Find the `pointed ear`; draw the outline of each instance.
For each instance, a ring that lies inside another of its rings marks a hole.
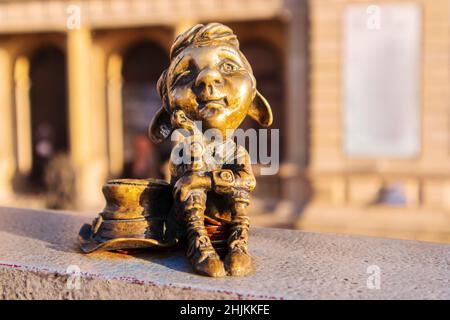
[[[170,116],[166,109],[162,106],[161,109],[155,114],[149,127],[149,135],[151,139],[154,143],[159,143],[163,141],[168,138],[172,131],[171,121]]]
[[[272,124],[273,118],[271,108],[267,100],[257,91],[255,97],[249,110],[248,115],[262,126],[264,127],[268,127]]]

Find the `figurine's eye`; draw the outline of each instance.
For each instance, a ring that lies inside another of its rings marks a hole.
[[[231,73],[236,71],[240,69],[240,68],[237,64],[230,61],[223,62],[220,66],[221,71],[225,73]]]
[[[193,74],[190,70],[186,70],[180,73],[176,76],[174,81],[174,85],[181,85],[189,83],[193,78]]]

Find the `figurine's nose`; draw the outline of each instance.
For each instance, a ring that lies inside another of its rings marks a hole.
[[[202,96],[216,96],[216,89],[221,87],[223,84],[223,79],[221,73],[216,70],[209,68],[204,68],[198,75],[195,82],[195,85],[199,92]]]

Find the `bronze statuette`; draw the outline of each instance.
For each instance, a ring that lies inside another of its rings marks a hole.
[[[248,249],[249,225],[248,208],[251,192],[256,185],[248,152],[233,141],[233,133],[248,115],[265,128],[272,123],[272,114],[269,104],[257,90],[251,67],[240,49],[237,38],[229,27],[218,23],[212,23],[205,25],[196,25],[177,37],[170,51],[170,66],[161,74],[157,87],[163,105],[152,121],[149,131],[151,139],[157,143],[169,138],[175,141],[174,131],[178,137],[172,151],[170,162],[170,184],[157,180],[115,180],[106,184],[103,191],[107,200],[106,208],[94,222],[92,226],[85,225],[80,232],[83,252],[89,252],[103,248],[107,250],[157,246],[168,247],[178,243],[187,244],[187,255],[196,273],[213,277],[248,275],[253,268]],[[165,198],[163,194],[172,194],[171,198]]]

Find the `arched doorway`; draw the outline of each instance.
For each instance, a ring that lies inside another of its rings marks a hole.
[[[156,85],[160,75],[168,65],[168,54],[158,45],[148,41],[138,43],[130,47],[124,54],[122,74],[123,78],[123,87],[122,91],[123,103],[124,160],[123,177],[133,178],[164,177],[164,172],[163,163],[169,158],[170,150],[170,146],[168,142],[160,145],[154,145],[150,140],[148,136],[148,126],[153,116],[161,106],[161,102],[156,90]]]
[[[275,153],[278,151],[278,162],[284,161],[284,141],[286,129],[284,123],[285,112],[284,95],[284,70],[283,63],[276,49],[269,43],[263,39],[255,38],[241,42],[241,49],[247,58],[252,67],[257,83],[257,87],[260,93],[267,99],[271,106],[273,113],[273,123],[268,132],[267,137],[267,147],[266,151],[271,160],[276,162]],[[258,183],[258,187],[255,191],[255,196],[267,199],[279,199],[282,195],[282,185],[278,175],[267,175],[269,176],[259,175],[256,171]],[[244,130],[252,128],[257,130],[262,128],[258,124],[248,117],[241,126]],[[271,129],[279,129],[278,150],[272,148],[272,141],[274,144],[278,141],[273,141]],[[260,140],[258,131],[258,159],[252,158],[252,160],[262,164],[262,156],[266,156],[260,148]],[[248,150],[251,150],[249,145],[247,145]]]
[[[33,164],[30,176],[32,186],[41,189],[45,186],[45,171],[50,161],[58,154],[68,152],[69,144],[68,139],[66,65],[66,59],[64,54],[60,49],[53,46],[49,46],[38,49],[32,56],[30,60],[30,79],[31,83],[30,94],[31,127],[32,143],[32,154]]]
[[[279,160],[283,162],[284,154],[284,132],[286,129],[284,125],[285,108],[284,107],[284,86],[283,65],[278,53],[272,45],[262,40],[256,39],[241,43],[241,49],[251,65],[257,82],[257,87],[260,93],[267,99],[271,106],[273,113],[273,123],[270,129],[279,129],[280,136],[279,147]],[[241,126],[244,129],[254,128],[259,130],[259,126],[248,117]],[[270,130],[268,136],[268,152],[271,152],[270,148],[271,144],[270,135]]]

